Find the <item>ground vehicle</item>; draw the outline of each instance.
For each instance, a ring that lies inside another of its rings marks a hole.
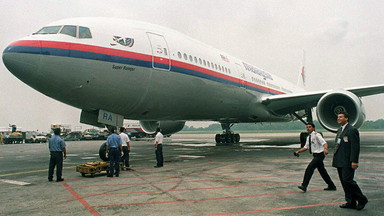
[[[64,138],[65,141],[78,141],[83,139],[83,133],[80,131],[73,131],[71,132],[66,136]]]
[[[39,135],[32,135],[31,139],[32,143],[43,143],[47,142],[47,140],[46,136],[42,134],[37,134]]]

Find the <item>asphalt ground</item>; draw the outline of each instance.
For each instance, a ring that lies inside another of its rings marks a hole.
[[[153,140],[131,140],[130,162],[135,171],[121,171],[120,177],[107,178],[105,172],[91,176],[82,177],[75,169],[76,165],[91,161],[99,161],[98,150],[103,141],[67,141],[68,157],[64,162],[63,182],[48,182],[47,173],[49,154],[46,144],[24,144],[0,145],[0,215],[366,215],[384,215],[384,132],[362,132],[361,137],[361,146],[360,163],[355,178],[369,202],[364,210],[342,209],[338,206],[344,203],[344,194],[335,169],[331,167],[334,143],[334,134],[324,133],[325,137],[330,146],[330,153],[325,160],[326,168],[338,188],[338,191],[322,191],[326,186],[316,170],[305,194],[296,187],[301,184],[305,169],[311,158],[308,152],[303,152],[299,158],[293,156],[293,151],[299,148],[299,135],[295,133],[269,133],[241,134],[241,144],[216,146],[214,142],[214,134],[176,134],[164,140],[164,168],[153,168],[156,163]]]

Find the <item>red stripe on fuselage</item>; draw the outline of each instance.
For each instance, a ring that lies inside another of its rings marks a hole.
[[[18,46],[39,47],[71,50],[88,52],[115,56],[127,58],[131,58],[139,60],[152,62],[152,55],[143,54],[139,53],[121,50],[97,46],[74,43],[51,41],[29,40],[21,40],[12,43],[8,46]],[[179,61],[173,60],[171,61],[171,65],[198,72],[237,83],[240,83],[240,79],[201,67]],[[283,92],[277,91],[269,88],[245,81],[244,80],[244,85],[259,89],[273,93],[278,94],[286,94]],[[156,63],[164,64],[168,64],[171,60],[166,58],[162,58],[162,61],[159,57],[155,57],[154,59]]]

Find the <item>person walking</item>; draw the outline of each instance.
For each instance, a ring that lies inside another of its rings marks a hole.
[[[59,182],[64,181],[64,178],[62,178],[63,158],[63,154],[64,154],[64,158],[66,158],[66,145],[64,141],[60,136],[61,130],[60,128],[55,128],[54,131],[54,135],[49,141],[50,160],[49,164],[48,179],[49,181],[53,181],[53,175],[55,167],[56,167],[56,181]]]
[[[297,151],[296,152],[297,156],[300,153],[306,151],[308,148],[311,155],[312,153],[313,158],[306,168],[302,184],[298,188],[305,192],[306,192],[308,186],[315,169],[317,168],[323,180],[327,183],[328,187],[323,189],[330,191],[335,191],[336,187],[325,168],[323,161],[324,161],[325,157],[328,153],[328,145],[320,133],[315,132],[315,124],[311,123],[306,124],[306,129],[309,135],[308,136],[304,147]]]
[[[117,133],[117,130],[113,130],[115,131],[109,136],[108,135],[106,146],[106,152],[108,153],[108,157],[110,161],[110,167],[109,174],[106,176],[110,177],[113,177],[114,173],[116,177],[119,177],[119,164],[121,159],[122,145],[122,141],[120,137]],[[114,171],[115,169],[115,173]]]
[[[158,164],[154,167],[157,168],[163,167],[163,150],[162,152],[163,146],[162,147],[163,139],[163,135],[160,128],[157,128],[156,132],[155,141],[155,151],[157,163]]]
[[[346,112],[339,112],[337,119],[338,124],[342,126],[338,129],[335,141],[335,151],[333,159],[333,167],[337,168],[338,173],[340,181],[344,190],[346,203],[339,206],[341,208],[346,208],[353,209],[362,210],[368,202],[367,198],[362,192],[358,185],[354,180],[354,176],[355,172],[358,167],[360,148],[360,139],[358,130],[349,124],[349,114]]]

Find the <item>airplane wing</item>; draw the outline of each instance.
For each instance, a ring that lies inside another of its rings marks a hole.
[[[298,93],[279,95],[267,96],[262,99],[262,104],[264,104],[274,112],[280,114],[286,114],[305,109],[306,108],[310,108],[315,107],[322,96],[327,93],[334,90],[324,90],[322,91],[316,91],[310,92]],[[360,97],[384,93],[384,84],[379,85],[375,85],[359,87],[340,89],[341,90],[345,90],[351,92],[357,96]]]

